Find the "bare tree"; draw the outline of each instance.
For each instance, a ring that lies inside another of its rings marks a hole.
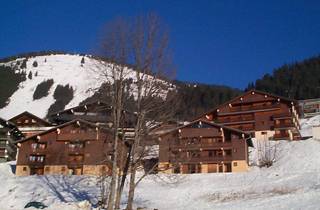
[[[269,167],[273,165],[273,164],[276,160],[278,153],[278,149],[277,147],[279,142],[277,141],[273,141],[270,139],[265,135],[262,136],[264,137],[257,139],[256,143],[257,142],[256,148],[258,153],[257,165],[260,167]]]
[[[130,21],[119,18],[107,25],[102,44],[102,56],[108,58],[107,62],[102,62],[106,67],[101,71],[103,78],[112,85],[112,102],[113,123],[112,127],[114,134],[112,166],[112,174],[109,193],[107,209],[119,209],[121,197],[127,174],[130,174],[128,202],[127,209],[132,210],[134,195],[136,187],[146,175],[152,172],[157,166],[153,166],[150,171],[146,171],[145,175],[136,180],[136,173],[148,151],[143,141],[148,136],[149,128],[154,122],[166,120],[172,113],[173,109],[168,109],[168,104],[174,102],[174,92],[168,78],[174,76],[173,66],[171,64],[170,54],[168,46],[168,34],[160,22],[157,16],[151,14],[146,16],[133,18]],[[125,132],[121,127],[121,117],[128,102],[127,97],[129,91],[134,97],[134,106],[136,115],[136,119],[134,127],[134,138],[129,142],[129,150],[126,154],[126,160],[122,160],[118,157],[119,141],[125,141]],[[133,82],[129,89],[126,85],[126,79],[131,78]],[[121,177],[117,170],[120,161],[122,164],[122,173]]]

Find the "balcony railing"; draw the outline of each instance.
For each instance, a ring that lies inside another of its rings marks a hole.
[[[290,137],[289,134],[274,134],[273,138],[276,139],[288,139]]]
[[[97,133],[95,132],[88,132],[84,133],[69,133],[63,134],[63,133],[58,135],[57,138],[57,140],[89,140],[96,139],[97,137]]]
[[[250,116],[246,117],[234,117],[230,118],[232,117],[217,120],[216,122],[219,123],[231,123],[235,122],[250,121],[254,121],[254,117],[252,116],[248,117]]]
[[[232,142],[230,141],[226,141],[228,142],[224,142],[206,143],[188,144],[174,144],[170,145],[170,148],[175,149],[200,149],[200,148],[204,149],[217,148],[226,147],[230,147],[232,146]]]
[[[296,126],[292,123],[280,123],[278,124],[274,124],[274,128],[287,128],[294,127]]]
[[[72,154],[80,154],[84,153],[84,148],[83,147],[81,148],[76,148],[78,147],[72,148],[69,147],[68,150],[69,153]]]
[[[197,163],[201,162],[218,161],[231,161],[233,160],[232,156],[228,155],[229,156],[225,155],[227,156],[223,156],[203,157],[193,157],[187,158],[189,157],[183,158],[179,157],[177,158],[173,158],[172,157],[171,162],[180,162]]]
[[[0,148],[6,148],[8,145],[5,143],[0,143]]]
[[[272,110],[280,108],[280,104],[275,104],[271,105],[266,105],[252,106],[254,105],[248,106],[242,106],[230,107],[230,112],[225,112],[219,113],[217,114],[221,116],[235,114],[250,113],[260,111],[268,110]]]

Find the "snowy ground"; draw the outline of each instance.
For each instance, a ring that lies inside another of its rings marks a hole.
[[[135,202],[136,206],[145,207],[149,209],[182,210],[190,209],[194,210],[231,209],[320,209],[320,141],[309,139],[308,140],[291,142],[285,141],[277,141],[277,161],[269,168],[263,168],[251,167],[249,172],[243,173],[209,174],[175,175],[151,175],[144,179],[138,187]],[[40,201],[49,206],[49,209],[86,209],[78,207],[80,201],[87,200],[94,204],[97,202],[98,188],[95,183],[95,178],[86,176],[39,176],[17,177],[12,174],[10,165],[15,163],[0,164],[0,178],[1,182],[0,195],[0,210],[21,209],[28,201]],[[319,123],[316,117],[304,122],[309,126]],[[251,156],[257,153],[254,149]]]

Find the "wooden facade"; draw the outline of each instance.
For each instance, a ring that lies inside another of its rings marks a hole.
[[[103,173],[110,173],[111,169],[111,163],[113,155],[112,147],[113,141],[112,135],[109,130],[98,126],[92,123],[78,119],[65,123],[51,129],[25,139],[18,142],[19,149],[17,163],[16,174],[20,176],[38,174],[61,174],[66,175],[70,174],[79,175],[83,174],[90,175],[99,175]],[[126,146],[120,141],[119,152],[120,156],[119,161],[119,168],[123,161],[123,155],[126,154]]]
[[[1,118],[0,119],[0,162],[2,162],[11,161],[16,159],[16,151],[17,151],[16,147],[15,142],[23,138],[24,137],[23,135],[14,124]]]
[[[303,100],[299,101],[300,111],[301,109],[301,114],[303,118],[308,118],[313,117],[317,115],[320,115],[320,98],[315,98],[317,99],[311,99]]]
[[[26,111],[8,120],[11,122],[15,124],[24,135],[25,137],[29,137],[52,128],[52,127],[51,123],[47,122],[47,121],[36,116]]]
[[[169,173],[208,173],[231,172],[239,172],[246,171],[248,167],[248,145],[252,146],[250,135],[242,131],[214,123],[199,119],[184,126],[181,126],[177,128],[159,136],[159,170]]]
[[[296,140],[302,138],[299,131],[300,127],[299,122],[298,105],[296,101],[260,91],[255,90],[251,90],[223,104],[201,116],[200,119],[203,119],[220,124],[244,131],[249,132],[258,139],[279,139]]]

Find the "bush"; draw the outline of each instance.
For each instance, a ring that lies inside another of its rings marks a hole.
[[[22,71],[18,73],[14,73],[16,72],[10,67],[6,66],[0,66],[0,108],[2,108],[6,106],[8,100],[15,91],[18,90],[19,84],[19,83],[24,81],[26,80],[26,76],[25,72]]]
[[[32,67],[37,67],[38,65],[37,61],[34,61],[32,65],[34,66]]]
[[[54,82],[54,80],[52,79],[48,80],[42,82],[37,86],[33,95],[33,100],[35,100],[39,99],[43,97],[45,97],[49,94],[49,90],[53,84]]]
[[[64,86],[60,85],[58,85],[55,90],[54,95],[53,95],[56,100],[54,104],[51,105],[48,111],[48,115],[63,110],[65,107],[73,98],[74,91],[72,87],[68,85]]]

